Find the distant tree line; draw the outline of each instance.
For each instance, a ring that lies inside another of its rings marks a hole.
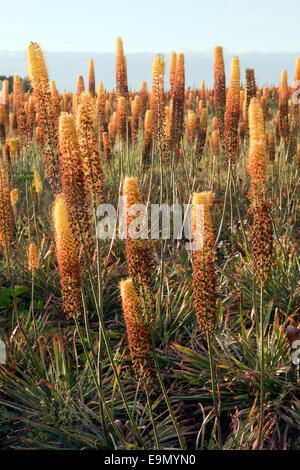
[[[21,78],[20,76],[24,93],[28,91],[32,91],[32,90],[29,77]],[[12,74],[11,76],[0,75],[0,79],[1,81],[8,80],[9,84],[9,92],[11,93],[13,90],[13,78]]]

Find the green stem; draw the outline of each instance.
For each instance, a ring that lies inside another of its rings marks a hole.
[[[207,332],[207,340],[209,355],[210,370],[211,374],[212,386],[213,401],[216,415],[217,425],[217,434],[218,434],[217,438],[219,450],[222,450],[222,438],[221,429],[220,416],[216,387],[216,378],[213,358],[213,354],[211,341],[211,337],[209,332]]]
[[[95,233],[96,237],[97,259],[97,266],[98,288],[98,299],[100,307],[100,314],[103,319],[103,286],[101,272],[100,244],[100,241],[97,235],[97,224],[96,205],[94,205],[94,211]],[[99,342],[97,362],[98,364],[98,379],[101,388],[102,386],[102,365],[103,343],[103,337],[100,325],[99,323]],[[102,417],[104,430],[106,431],[104,416],[103,408],[103,404],[101,402],[100,407],[100,412]]]
[[[264,375],[265,371],[264,354],[264,329],[263,306],[263,286],[261,286],[260,293],[260,335],[261,363],[260,386],[260,416],[259,429],[258,442],[257,446],[259,450],[263,443],[262,439],[263,439],[264,411],[264,394],[265,396],[264,387]]]
[[[97,380],[94,369],[91,362],[90,357],[86,348],[86,346],[80,330],[80,328],[77,317],[74,317],[74,319],[79,336],[84,352],[86,358],[90,368],[94,382],[98,392],[101,402],[102,402],[109,420],[116,434],[125,447],[126,447],[126,442],[125,442],[123,437],[115,423],[111,413],[109,409],[106,404],[105,398],[102,390]]]
[[[7,261],[7,263],[9,274],[11,288],[13,300],[13,306],[12,325],[12,329],[14,329],[14,322],[15,316],[18,321],[18,313],[16,297],[15,292],[15,288],[13,276],[10,261],[9,251],[8,244],[6,238],[5,239],[5,245],[4,249],[5,253],[5,257]]]
[[[156,443],[157,450],[160,450],[161,448],[159,440],[159,438],[156,426],[155,419],[153,412],[150,398],[146,381],[147,380],[143,379],[146,396],[149,410],[149,412],[153,428],[154,435]]]
[[[128,406],[124,391],[115,363],[104,324],[103,317],[101,314],[101,308],[99,304],[93,280],[89,270],[89,274],[91,286],[98,317],[100,324],[103,337],[107,353],[108,353],[109,360],[115,376],[126,411],[131,424],[144,450],[146,450],[146,445],[142,436],[135,422]]]

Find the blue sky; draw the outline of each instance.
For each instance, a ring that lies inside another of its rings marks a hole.
[[[1,3],[1,33],[0,50],[24,50],[32,40],[40,43],[44,50],[73,51],[110,52],[114,51],[116,36],[122,36],[126,52],[159,51],[165,52],[173,50],[180,51],[192,50],[197,51],[211,50],[214,45],[221,45],[229,52],[235,53],[250,52],[293,52],[300,55],[300,37],[299,33],[300,1],[296,0],[253,0],[246,2],[242,0],[124,0],[51,0],[47,2],[40,0],[6,0]]]

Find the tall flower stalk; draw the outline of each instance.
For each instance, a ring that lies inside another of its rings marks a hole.
[[[27,116],[26,116],[24,99],[22,86],[20,78],[17,74],[15,74],[13,84],[13,99],[15,114],[16,114],[18,133],[19,139],[21,144],[25,143],[28,137],[27,120]]]
[[[62,186],[68,214],[68,218],[71,229],[79,250],[83,249],[83,255],[91,257],[93,254],[92,232],[89,217],[88,195],[85,190],[84,181],[84,177],[81,158],[74,120],[72,115],[66,113],[62,113],[59,122],[59,136],[62,176]]]
[[[148,312],[143,312],[151,316],[152,298],[151,273],[151,249],[148,240],[142,238],[138,239],[132,238],[132,234],[130,232],[130,224],[135,221],[135,216],[130,213],[131,206],[138,204],[142,204],[142,200],[137,181],[135,178],[126,177],[123,186],[123,194],[126,198],[125,219],[125,227],[127,236],[126,241],[126,250],[128,270],[129,275],[132,279],[138,293],[144,297]],[[141,236],[142,234],[143,227],[140,226]]]
[[[32,42],[28,48],[28,59],[29,73],[34,93],[36,110],[38,114],[37,122],[41,133],[42,147],[42,152],[46,168],[46,172],[50,182],[54,196],[61,191],[61,178],[58,145],[58,137],[56,121],[53,111],[53,107],[51,99],[51,95],[49,89],[49,81],[48,74],[43,54],[39,45]]]
[[[79,263],[78,252],[70,227],[68,220],[66,203],[63,194],[57,194],[53,207],[53,220],[55,233],[56,249],[61,288],[63,303],[63,310],[67,317],[78,317],[82,312],[81,289],[80,270]]]
[[[85,190],[93,204],[93,206],[97,206],[103,202],[104,198],[104,183],[102,167],[99,153],[98,144],[97,128],[96,107],[92,94],[89,92],[85,92],[80,95],[77,113],[77,130],[79,147],[81,155],[84,178],[84,184]]]
[[[148,336],[147,326],[144,322],[140,309],[140,304],[139,299],[134,287],[132,280],[130,278],[121,282],[120,285],[123,312],[126,324],[129,347],[134,370],[137,380],[151,377],[150,358],[150,346]]]
[[[249,210],[253,217],[252,230],[251,236],[254,274],[254,278],[260,289],[260,302],[259,315],[260,337],[260,353],[261,363],[260,386],[260,411],[259,432],[257,442],[257,448],[261,447],[263,440],[264,410],[264,399],[265,395],[264,384],[265,367],[264,358],[264,326],[263,303],[264,286],[268,281],[270,274],[272,263],[272,254],[273,244],[272,223],[269,210],[269,204],[266,198],[266,162],[267,158],[263,111],[258,98],[253,98],[250,103],[249,110],[249,125],[250,141],[248,165],[248,171],[251,177],[251,185],[249,195],[251,204]]]
[[[185,77],[184,60],[184,56],[181,52],[177,57],[175,76],[172,97],[171,127],[171,147],[178,151],[178,147],[179,147],[184,130],[184,113],[185,91]]]
[[[150,108],[152,112],[152,137],[155,148],[158,152],[162,152],[164,136],[165,108],[164,76],[165,68],[165,64],[164,59],[162,55],[159,55],[154,58],[152,66],[152,87],[150,104]]]
[[[206,334],[209,353],[213,398],[216,416],[218,435],[217,437],[219,449],[222,449],[222,440],[219,407],[216,388],[216,377],[214,365],[212,345],[211,337],[214,333],[216,321],[216,274],[214,264],[215,255],[214,248],[214,236],[210,212],[210,208],[213,204],[214,200],[214,194],[210,191],[193,194],[192,203],[192,232],[194,236],[193,243],[194,245],[192,254],[193,262],[193,290],[194,306],[199,330],[202,334]]]

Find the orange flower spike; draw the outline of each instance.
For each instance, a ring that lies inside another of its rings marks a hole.
[[[220,46],[216,46],[214,49],[214,97],[218,129],[221,142],[223,142],[224,134],[224,127],[226,104],[226,94],[225,75],[225,71],[223,55],[223,48]]]
[[[20,77],[15,73],[13,83],[13,96],[14,108],[16,116],[17,123],[18,135],[22,145],[26,139],[28,135],[27,126],[27,121],[26,116],[24,99],[22,86]]]
[[[150,348],[147,328],[143,320],[140,309],[139,299],[136,292],[131,278],[120,282],[120,287],[122,302],[122,307],[125,321],[131,358],[132,359],[133,367],[137,380],[143,378],[151,378],[150,357]]]
[[[39,173],[36,169],[34,169],[34,173],[33,184],[32,182],[33,189],[38,198],[39,198],[43,191],[43,185],[42,180]]]
[[[152,87],[150,104],[150,108],[152,112],[152,137],[155,147],[157,151],[162,151],[164,135],[165,109],[165,105],[164,78],[165,64],[164,59],[162,55],[159,55],[154,58],[152,65]]]
[[[36,143],[39,147],[42,143],[42,139],[41,130],[39,126],[36,126],[35,131],[35,137]]]
[[[219,156],[219,134],[217,130],[214,130],[211,135],[211,146],[212,152],[214,156]]]
[[[131,128],[131,133],[132,143],[135,144],[137,140],[138,129],[139,125],[140,107],[140,96],[136,95],[132,104],[132,109]]]
[[[279,111],[279,129],[281,137],[283,138],[286,143],[289,133],[289,121],[288,117],[289,107],[288,102],[289,94],[287,80],[287,73],[284,69],[281,74],[281,81],[279,89],[279,103],[278,107]]]
[[[112,153],[111,142],[107,132],[103,132],[102,135],[102,139],[103,149],[105,157],[108,162],[111,162]]]
[[[16,208],[19,197],[18,190],[16,187],[15,189],[11,190],[10,193],[11,205],[13,209],[14,214],[16,214]]]
[[[202,103],[202,107],[205,108],[206,106],[206,97],[205,86],[205,82],[203,79],[201,83],[200,95],[200,99]]]
[[[297,151],[297,165],[300,170],[300,144],[298,144]]]
[[[175,52],[171,52],[170,56],[169,69],[169,74],[170,88],[171,96],[174,90],[175,79],[176,69],[177,59],[177,55]]]
[[[195,139],[196,131],[196,116],[194,112],[190,110],[188,111],[187,122],[187,133],[188,141],[189,143],[193,143]]]
[[[34,90],[35,104],[38,115],[38,125],[41,134],[42,148],[42,152],[46,168],[47,175],[50,181],[52,192],[56,194],[61,191],[60,168],[59,160],[57,127],[55,121],[51,99],[49,91],[49,82],[47,70],[42,52],[40,46],[36,43],[31,43],[28,48],[28,57],[29,73],[32,86]]]
[[[142,84],[140,94],[140,114],[143,121],[146,113],[148,100],[147,86],[145,81],[143,81]]]
[[[51,97],[52,104],[53,108],[53,113],[57,121],[61,112],[60,99],[59,94],[56,88],[55,81],[52,80],[50,85]]]
[[[106,103],[104,87],[103,88],[103,83],[100,81],[99,83],[97,97],[96,105],[98,121],[98,124],[100,139],[105,129],[105,107]]]
[[[0,120],[4,127],[7,128],[9,124],[9,109],[10,105],[9,94],[9,83],[7,79],[6,78],[3,82],[2,87],[2,91],[1,96],[2,94],[2,100],[0,108],[1,112]]]
[[[122,96],[124,97],[128,103],[128,94],[127,73],[127,69],[126,58],[124,54],[122,38],[118,37],[116,41],[116,95],[117,99]]]
[[[224,140],[227,162],[234,164],[238,157],[239,153],[239,139],[238,128],[240,113],[240,73],[239,58],[234,56],[231,63],[231,68],[230,83],[229,85],[226,103],[225,121]]]
[[[77,82],[77,96],[79,99],[80,94],[84,92],[85,91],[84,80],[83,76],[82,75],[78,75]]]
[[[196,129],[197,137],[196,154],[199,159],[202,155],[205,144],[207,131],[208,119],[208,112],[206,108],[205,108],[201,110],[201,115],[199,120],[198,118]]]
[[[75,118],[76,118],[77,110],[78,99],[77,95],[73,95],[72,100],[72,112]]]
[[[82,311],[81,291],[80,270],[79,266],[78,253],[68,221],[67,212],[64,196],[61,194],[57,194],[53,207],[53,218],[55,233],[56,246],[58,265],[63,302],[63,308],[64,312],[68,318],[81,315]]]
[[[218,130],[218,122],[216,117],[213,117],[213,131]]]
[[[152,112],[151,110],[147,110],[145,116],[145,122],[144,126],[145,130],[144,135],[144,139],[142,153],[142,158],[143,164],[146,168],[150,163],[150,155],[152,143]]]
[[[249,133],[248,112],[250,102],[253,97],[256,97],[256,85],[255,78],[254,69],[248,68],[245,71],[246,83],[245,98],[243,108],[243,113],[245,128],[245,133],[247,137]]]
[[[126,198],[126,225],[127,229],[126,250],[128,270],[129,275],[140,289],[146,290],[148,298],[152,298],[151,275],[151,251],[149,243],[146,239],[140,239],[136,240],[131,238],[129,232],[130,223],[136,218],[133,216],[129,216],[129,208],[134,204],[142,204],[142,199],[136,178],[126,177],[123,184],[123,194]]]
[[[209,191],[198,193],[194,193],[192,201],[192,233],[196,233],[197,223],[196,215],[197,217],[196,206],[199,205],[203,205],[204,226],[203,229],[203,247],[213,249],[214,245],[214,239],[212,223],[210,212],[209,208],[213,206],[214,202],[214,196],[213,192]]]
[[[116,137],[117,131],[117,114],[118,113],[114,112],[111,118],[110,122],[108,126],[109,136],[112,146],[114,145]]]
[[[18,154],[19,150],[19,143],[18,139],[12,139],[12,137],[9,141],[10,154],[11,158],[13,158]]]
[[[64,112],[68,112],[69,110],[69,98],[67,93],[65,89],[63,95],[63,110]]]
[[[30,140],[33,138],[34,127],[35,117],[35,109],[34,100],[33,96],[30,96],[28,102],[27,112],[26,114],[27,128],[28,136]]]
[[[38,250],[36,244],[33,242],[32,242],[29,247],[28,258],[28,270],[34,275],[36,270],[39,268],[39,259]]]
[[[103,174],[98,147],[98,139],[96,127],[96,109],[94,100],[90,92],[85,92],[80,95],[77,113],[77,130],[79,146],[82,160],[84,179],[84,184],[86,193],[89,194],[94,204],[98,205],[104,202],[104,185]]]
[[[265,182],[266,178],[266,144],[263,113],[260,103],[257,98],[253,98],[250,103],[249,110],[249,130],[250,134],[249,155],[248,164],[247,166],[248,172],[251,176],[251,183],[254,190],[261,182]]]
[[[274,162],[275,158],[275,143],[274,134],[271,129],[270,131],[268,140],[269,152],[269,162]]]
[[[175,77],[173,92],[172,97],[172,112],[170,122],[171,120],[171,146],[178,149],[184,130],[184,107],[185,85],[184,55],[181,52],[177,57]]]
[[[261,287],[268,281],[271,269],[273,257],[273,231],[269,208],[269,202],[265,199],[266,190],[265,186],[266,178],[266,160],[267,156],[266,147],[266,140],[264,126],[263,112],[260,104],[258,98],[252,98],[249,108],[249,131],[250,143],[249,148],[248,171],[251,176],[251,189],[249,194],[251,202],[249,212],[253,217],[253,221],[251,229],[251,240],[253,256],[253,267],[255,279]]]
[[[89,91],[93,94],[91,95],[95,96],[95,79],[94,64],[93,59],[90,59],[89,62]]]
[[[126,101],[124,97],[120,96],[118,101],[117,114],[117,125],[119,138],[122,143],[125,143],[126,139],[127,129],[127,120],[126,105]]]

